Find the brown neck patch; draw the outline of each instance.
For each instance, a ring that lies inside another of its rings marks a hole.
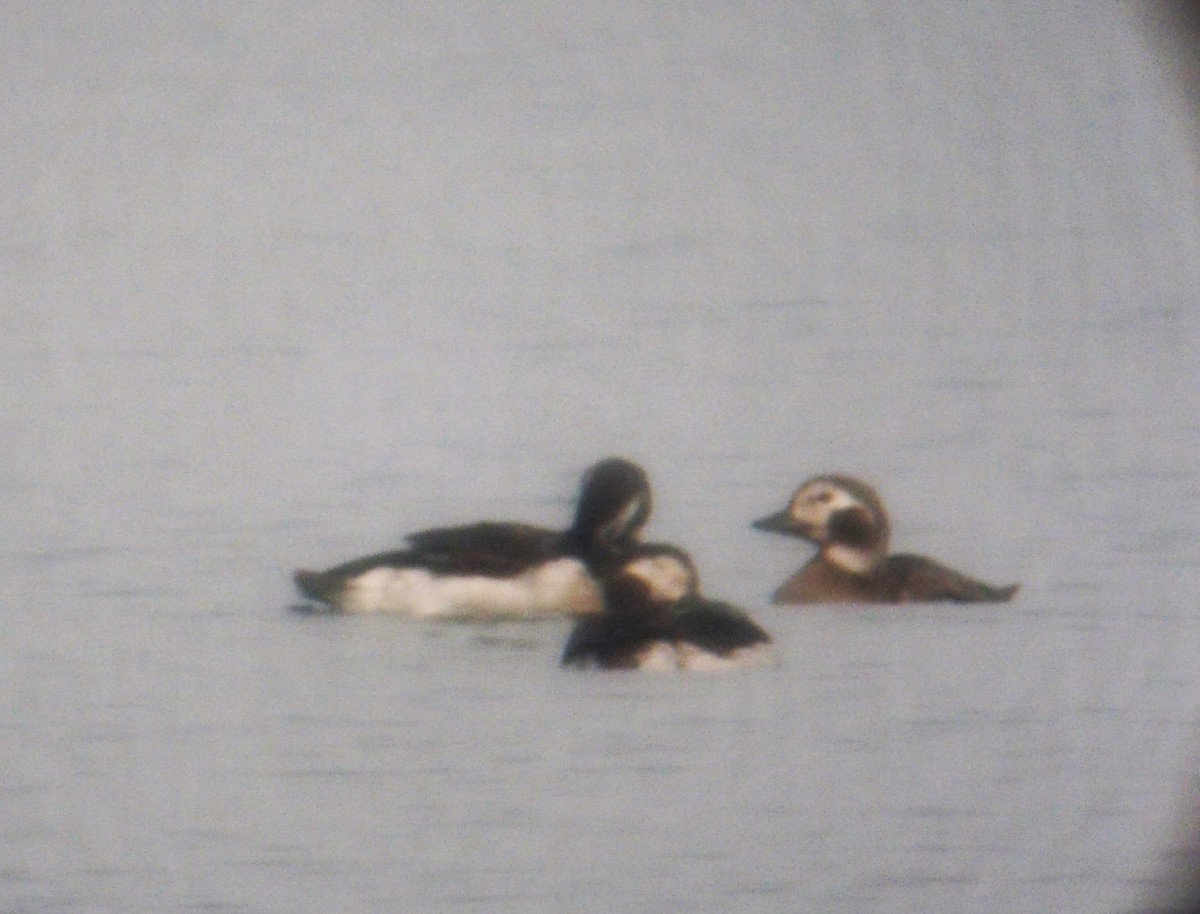
[[[834,513],[829,519],[828,526],[829,542],[841,544],[869,552],[884,551],[887,546],[887,529],[881,527],[869,511],[860,507],[853,507]]]

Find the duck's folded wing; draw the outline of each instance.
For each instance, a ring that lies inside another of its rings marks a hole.
[[[972,602],[1008,602],[1019,588],[1019,584],[996,586],[979,581],[923,556],[904,554],[889,556],[879,573],[884,588],[895,600],[904,602],[937,601]]]
[[[471,525],[431,529],[418,532],[408,536],[409,552],[423,565],[442,574],[476,574],[490,576],[505,576],[519,573],[534,565],[564,556],[562,533],[530,525],[499,522],[480,522]]]
[[[608,669],[633,669],[639,666],[639,654],[656,641],[668,639],[667,632],[650,620],[604,612],[580,620],[570,634],[560,659],[561,666],[579,668],[594,667]]]
[[[744,612],[726,603],[701,599],[685,599],[678,603],[673,612],[673,634],[678,638],[695,644],[707,651],[721,655],[754,645],[770,643],[772,639],[768,633]]]

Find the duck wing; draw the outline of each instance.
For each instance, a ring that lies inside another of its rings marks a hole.
[[[691,642],[705,650],[721,656],[742,648],[771,642],[771,636],[743,611],[727,603],[709,600],[699,597],[686,597],[674,605],[672,613],[672,633],[677,639]]]
[[[559,663],[565,667],[585,668],[592,665],[606,669],[633,669],[638,667],[639,652],[657,640],[665,640],[668,636],[661,626],[647,618],[610,612],[603,612],[580,620],[569,635]]]
[[[885,559],[876,573],[882,589],[896,602],[952,601],[957,602],[1008,602],[1019,589],[1019,584],[996,586],[979,581],[923,556],[907,554],[896,554]]]
[[[428,529],[407,536],[408,554],[419,564],[441,574],[468,574],[501,577],[518,574],[535,565],[566,555],[563,536],[560,532],[525,524],[487,521],[462,526]]]

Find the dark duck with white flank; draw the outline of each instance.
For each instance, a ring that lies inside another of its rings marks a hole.
[[[670,545],[644,544],[636,547],[609,569],[604,578],[605,611],[580,620],[567,641],[560,663],[565,667],[583,669],[642,670],[721,670],[739,666],[759,665],[773,660],[770,636],[745,613],[726,603],[710,600],[700,595],[696,567],[686,552]]]
[[[772,602],[782,604],[845,602],[866,603],[892,603],[946,601],[967,602],[1007,602],[1017,591],[1020,585],[995,586],[975,580],[926,557],[910,554],[889,554],[890,525],[881,498],[871,486],[850,476],[823,475],[811,478],[796,490],[787,508],[753,522],[753,528],[804,538],[817,546],[819,552],[773,594]]]
[[[356,559],[323,571],[296,570],[294,580],[302,595],[343,612],[400,614],[417,617],[502,618],[531,618],[555,615],[581,615],[601,611],[604,602],[594,571],[634,546],[651,511],[651,493],[646,475],[640,466],[621,458],[610,458],[593,465],[583,477],[572,526],[563,532],[520,523],[486,521],[469,525],[426,530],[409,535],[406,548]]]

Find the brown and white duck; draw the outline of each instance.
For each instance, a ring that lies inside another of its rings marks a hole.
[[[889,554],[890,524],[882,500],[873,487],[851,476],[833,474],[811,477],[798,488],[785,509],[752,522],[753,528],[807,539],[818,547],[818,553],[775,591],[771,601],[780,604],[826,603],[839,602],[886,603],[948,601],[965,602],[1006,602],[1016,593],[1020,585],[995,586],[975,580],[932,559],[912,554]]]

